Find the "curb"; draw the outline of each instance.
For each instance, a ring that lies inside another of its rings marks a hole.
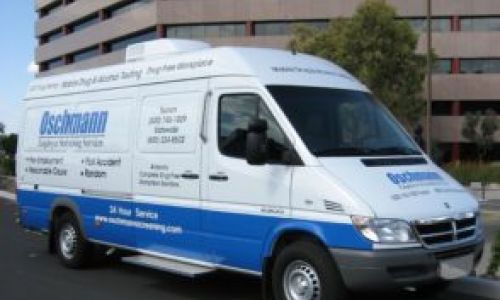
[[[463,295],[474,297],[480,297],[481,299],[496,300],[500,300],[500,281],[493,280],[480,278],[476,277],[468,277],[463,279],[462,279],[455,282],[451,285],[449,291]]]
[[[16,195],[12,193],[4,191],[1,191],[0,189],[0,198],[6,199],[8,201],[15,202],[16,200]]]

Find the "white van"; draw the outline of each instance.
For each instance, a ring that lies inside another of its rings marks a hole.
[[[477,200],[463,187],[435,165],[361,83],[336,65],[316,57],[279,50],[240,48],[211,48],[203,42],[176,40],[158,40],[129,46],[125,64],[38,79],[31,84],[24,105],[24,116],[18,156],[18,201],[21,224],[28,229],[48,232],[50,246],[66,266],[74,268],[85,266],[96,246],[128,250],[124,261],[190,276],[195,276],[222,269],[262,276],[268,299],[344,299],[349,291],[412,287],[437,290],[453,280],[470,274],[482,255],[483,235]]]

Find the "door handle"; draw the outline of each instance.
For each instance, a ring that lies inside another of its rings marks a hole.
[[[228,179],[229,179],[227,175],[219,174],[215,175],[210,175],[209,178],[210,180],[215,181],[228,181]]]
[[[199,179],[199,175],[197,174],[189,173],[185,173],[181,175],[181,178],[190,180],[194,180]]]

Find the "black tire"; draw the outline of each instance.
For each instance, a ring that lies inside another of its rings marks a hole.
[[[63,265],[69,268],[77,269],[82,268],[88,265],[91,259],[92,249],[92,245],[85,240],[78,222],[74,215],[70,213],[66,213],[56,220],[55,240],[56,250],[59,258]],[[73,242],[70,243],[64,243],[64,239],[63,235]]]
[[[415,293],[420,296],[423,296],[430,297],[439,295],[443,293],[448,289],[451,284],[451,282],[442,280],[435,283],[430,284],[417,287]]]
[[[272,269],[272,287],[274,299],[279,300],[291,300],[287,294],[292,295],[294,288],[287,288],[287,281],[289,287],[293,281],[299,282],[302,277],[304,282],[308,283],[305,294],[305,299],[316,300],[346,300],[350,298],[346,288],[336,265],[330,254],[320,246],[313,242],[307,241],[297,241],[283,249],[278,255]],[[290,278],[298,280],[288,280]]]

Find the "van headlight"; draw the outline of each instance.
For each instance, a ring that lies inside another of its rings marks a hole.
[[[409,223],[405,221],[396,219],[385,219],[371,218],[359,216],[352,216],[353,223],[364,237],[376,243],[387,244],[416,243],[418,243],[413,230]]]

